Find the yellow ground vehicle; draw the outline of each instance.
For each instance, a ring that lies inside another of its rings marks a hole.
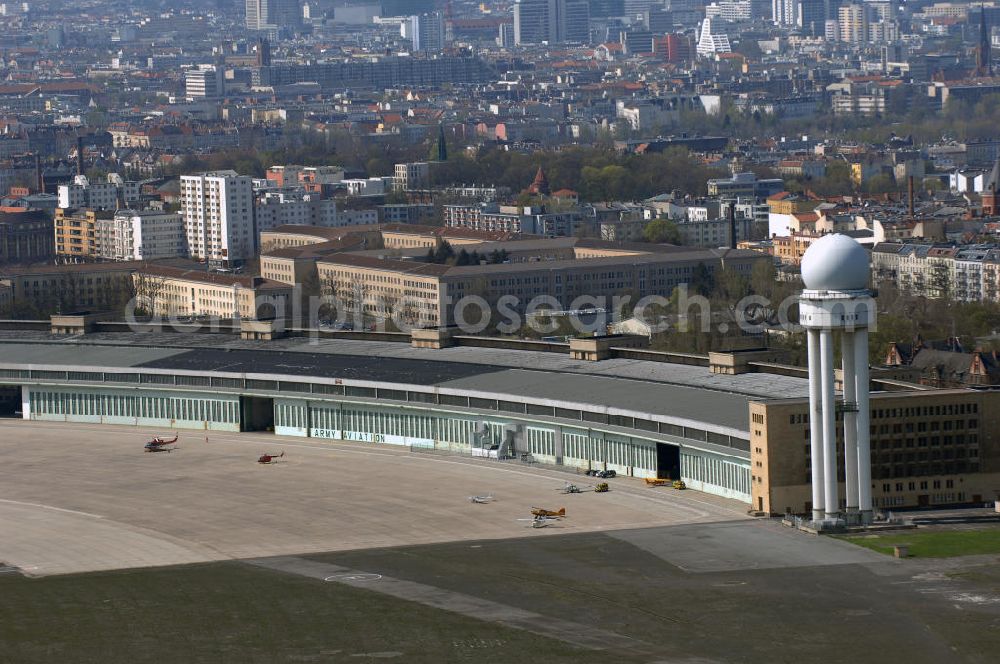
[[[603,482],[595,485],[595,492],[609,492],[609,486],[607,482]]]
[[[686,484],[681,480],[675,480],[672,485],[674,489],[676,489],[681,490],[686,489]]]

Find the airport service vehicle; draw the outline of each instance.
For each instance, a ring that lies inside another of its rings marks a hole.
[[[612,470],[606,470],[592,469],[587,471],[586,470],[586,475],[601,478],[613,478],[617,475],[616,471]]]

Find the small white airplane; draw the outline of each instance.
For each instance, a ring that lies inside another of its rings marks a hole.
[[[470,502],[476,504],[488,504],[494,500],[494,496],[491,494],[486,495],[482,495],[470,496],[469,499]]]

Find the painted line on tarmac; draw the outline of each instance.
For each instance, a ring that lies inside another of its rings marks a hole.
[[[10,504],[38,508],[55,511],[98,519],[103,519],[106,517],[96,514],[90,513],[63,508],[53,506],[39,503],[27,502],[5,499],[0,499],[0,503]]]
[[[384,577],[380,574],[358,572],[357,573],[337,574],[325,577],[323,580],[326,582],[332,582],[332,581],[345,583],[378,581]]]

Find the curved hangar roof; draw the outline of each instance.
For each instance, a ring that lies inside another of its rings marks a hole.
[[[806,380],[770,375],[721,376],[710,374],[707,368],[634,360],[609,360],[595,363],[575,361],[561,354],[476,348],[416,349],[402,343],[338,340],[311,342],[306,339],[288,339],[276,342],[240,342],[231,337],[175,334],[99,334],[74,342],[51,342],[51,336],[21,332],[21,339],[0,339],[0,357],[7,358],[3,363],[58,368],[96,367],[171,370],[202,373],[263,374],[405,384],[445,390],[473,391],[531,399],[580,403],[691,420],[748,433],[749,401],[754,398],[797,397],[807,394]]]

